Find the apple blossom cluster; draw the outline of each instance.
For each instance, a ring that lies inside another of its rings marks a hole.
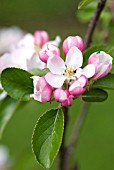
[[[60,45],[61,40],[59,36],[56,36],[55,40],[51,41],[50,40],[48,33],[46,31],[40,30],[35,31],[34,35],[33,35],[29,33],[26,34],[19,29],[17,28],[11,28],[9,29],[1,30],[0,32],[1,40],[0,38],[1,45],[3,50],[0,51],[1,54],[6,51],[7,52],[0,56],[0,73],[5,69],[9,67],[14,67],[23,69],[30,72],[32,69],[37,68],[42,69],[46,68],[46,64],[42,61],[41,62],[40,57],[42,57],[42,52],[41,53],[41,55],[39,55],[41,50],[45,51],[48,48],[50,48],[50,44],[51,44],[51,48],[58,48],[56,47]],[[4,91],[1,93],[0,94],[0,100],[4,99],[6,97],[7,93],[5,92],[0,83],[0,91]],[[3,34],[6,34],[8,38],[8,39],[5,38],[7,37]],[[45,56],[46,58],[46,53]]]
[[[91,54],[88,60],[88,63],[84,68],[82,67],[83,63],[83,59],[84,43],[81,37],[77,36],[70,36],[64,40],[63,45],[63,52],[65,56],[65,62],[60,56],[60,49],[55,44],[51,44],[51,43],[47,45],[39,51],[38,55],[40,60],[46,64],[46,68],[50,70],[49,71],[45,76],[39,77],[40,76],[36,76],[30,77],[33,79],[34,89],[34,93],[29,96],[32,97],[36,100],[40,102],[44,102],[51,101],[53,96],[54,100],[62,104],[64,106],[71,106],[74,98],[81,96],[89,85],[90,78],[96,80],[105,76],[108,74],[112,67],[112,57],[108,54],[102,51]]]
[[[40,102],[44,102],[51,101],[54,97],[54,100],[60,103],[64,106],[71,106],[74,98],[81,96],[86,90],[89,85],[89,81],[92,79],[96,80],[105,76],[108,74],[112,67],[112,57],[108,54],[102,51],[91,54],[88,60],[88,64],[83,68],[83,60],[84,42],[80,36],[70,36],[64,40],[63,45],[63,52],[65,57],[65,61],[59,56],[61,56],[59,47],[58,47],[61,41],[60,37],[58,36],[52,41],[49,40],[49,36],[47,32],[41,30],[37,30],[33,35],[29,33],[26,34],[20,39],[21,35],[22,37],[22,32],[20,32],[20,37],[18,34],[18,38],[14,40],[12,39],[13,44],[13,48],[10,48],[10,51],[4,54],[0,58],[0,73],[6,68],[11,67],[15,67],[23,69],[29,72],[31,72],[32,69],[37,68],[42,70],[47,69],[50,71],[47,74],[41,77],[37,76],[32,76],[34,88],[34,93],[29,96]],[[0,99],[2,99],[8,94],[4,92],[0,95]],[[19,40],[14,46],[14,43],[19,38]],[[0,89],[3,90],[1,84]]]

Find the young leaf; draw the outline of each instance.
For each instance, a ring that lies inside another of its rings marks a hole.
[[[86,6],[92,2],[94,1],[92,0],[83,0],[79,3],[78,8],[78,9],[82,9],[81,8]]]
[[[91,88],[92,89],[90,89],[87,91],[82,95],[82,99],[87,102],[102,102],[106,100],[108,96],[107,92],[105,91],[104,90]]]
[[[36,124],[32,139],[32,144],[33,150],[37,160],[44,168],[49,169],[52,164],[54,159],[58,152],[62,141],[63,130],[64,122],[64,118],[63,113],[61,109],[55,109],[51,110],[42,115],[37,122],[37,124]]]
[[[30,78],[32,75],[26,71],[21,69],[15,68],[8,68],[4,70],[1,75],[1,82],[4,89],[12,98],[19,100],[26,101],[30,100],[30,94],[34,93],[33,92],[33,80]]]
[[[100,79],[99,79],[93,83],[92,87],[95,88],[107,89],[111,89],[114,90],[114,74],[109,73],[108,75]]]
[[[31,70],[30,71],[31,74],[37,76],[35,75],[40,76],[45,76],[49,71],[49,69],[47,68],[42,70],[38,68],[34,68]]]
[[[12,116],[16,109],[19,103],[18,101],[17,103],[17,101],[13,99],[8,96],[6,98],[0,102],[0,137],[1,139],[4,130],[8,122]]]

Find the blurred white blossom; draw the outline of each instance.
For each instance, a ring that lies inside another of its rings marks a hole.
[[[25,33],[19,28],[14,26],[15,27],[4,28],[0,28],[0,54],[6,53],[7,52],[11,52],[17,43],[21,40]]]

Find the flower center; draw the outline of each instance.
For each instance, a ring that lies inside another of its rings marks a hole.
[[[68,81],[71,80],[74,73],[74,70],[72,66],[68,66],[65,71],[65,75]]]
[[[40,49],[41,48],[37,45],[34,45],[34,49],[36,53],[38,53]]]

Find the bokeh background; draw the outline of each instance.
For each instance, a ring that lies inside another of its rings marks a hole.
[[[40,29],[47,30],[52,40],[56,35],[60,35],[63,39],[70,35],[81,35],[84,39],[86,32],[87,28],[87,24],[81,22],[77,16],[77,10],[78,0],[15,0],[0,0],[0,27],[18,26],[24,30],[33,33],[35,30]],[[72,158],[72,162],[77,162],[79,170],[114,170],[114,91],[109,91],[109,96],[108,100],[102,103],[96,103],[92,104],[90,109],[86,120],[82,130],[80,136],[77,146],[75,147],[74,154]],[[35,160],[31,147],[31,138],[34,126],[39,116],[44,112],[51,107],[56,107],[57,103],[50,104],[46,103],[45,104],[41,104],[35,101],[31,101],[15,113],[5,129],[2,140],[1,139],[0,143],[5,145],[9,150],[11,162],[12,166],[11,166],[10,170],[44,170],[38,164]],[[69,126],[66,137],[66,144],[69,140],[69,136],[70,136],[74,121],[75,121],[80,108],[81,100],[75,100],[72,108],[70,108],[69,119]],[[56,170],[56,160],[52,166],[51,170]]]

